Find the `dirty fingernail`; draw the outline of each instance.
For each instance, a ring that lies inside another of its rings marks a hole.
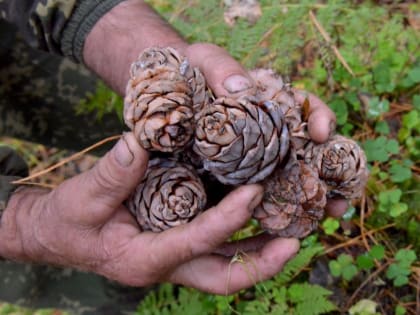
[[[241,75],[232,75],[226,79],[223,83],[224,88],[230,93],[235,93],[243,91],[248,89],[251,88],[251,84],[250,80],[245,77]]]
[[[115,147],[114,150],[114,154],[117,161],[122,167],[128,167],[132,162],[134,157],[128,146],[128,145],[123,136],[118,142]]]

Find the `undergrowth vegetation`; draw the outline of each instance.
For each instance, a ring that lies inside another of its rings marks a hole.
[[[200,293],[196,290],[165,284],[141,301],[137,311],[137,315],[236,314],[299,314],[306,315],[347,313],[353,315],[394,314],[420,314],[420,135],[420,5],[402,1],[359,1],[329,0],[320,2],[261,0],[262,15],[253,25],[240,18],[232,28],[223,21],[224,6],[221,0],[151,0],[151,4],[190,42],[211,42],[226,48],[234,57],[248,68],[263,67],[272,68],[290,80],[293,86],[313,92],[330,105],[337,115],[337,131],[360,142],[366,153],[370,170],[370,177],[365,196],[350,207],[342,219],[325,218],[317,233],[303,240],[300,253],[287,264],[282,273],[270,280],[257,284],[253,288],[228,296],[217,296]],[[100,113],[114,111],[121,115],[121,100],[101,84],[96,93],[78,107],[80,112],[96,110]],[[243,264],[244,268],[252,268],[245,255],[238,253],[231,264]],[[258,227],[253,222],[235,237],[243,237],[257,232]]]

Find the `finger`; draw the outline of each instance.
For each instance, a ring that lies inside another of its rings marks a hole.
[[[189,46],[185,52],[192,65],[198,67],[203,73],[208,84],[217,97],[224,96],[236,96],[243,93],[248,93],[256,88],[255,87],[254,82],[242,66],[229,55],[225,50],[218,46],[210,44],[198,43]]]
[[[234,256],[236,253],[241,252],[257,251],[263,247],[266,243],[273,239],[277,237],[277,236],[265,233],[237,241],[227,242],[223,243],[217,248],[212,253],[225,256]]]
[[[338,218],[342,217],[348,208],[349,204],[347,200],[343,199],[328,199],[327,203],[326,208],[325,208],[328,215],[332,217]]]
[[[277,238],[267,243],[262,249],[256,252],[244,253],[237,256],[235,260],[220,256],[213,255],[200,257],[181,266],[172,273],[169,279],[172,282],[194,287],[200,290],[216,294],[231,294],[245,288],[255,285],[257,282],[269,279],[278,273],[283,267],[285,263],[295,255],[299,248],[299,242],[295,239],[283,239]]]
[[[158,258],[157,260],[170,266],[174,266],[201,255],[210,253],[222,243],[228,239],[232,234],[244,226],[251,216],[254,208],[262,200],[262,187],[258,185],[247,185],[238,188],[229,194],[216,206],[206,211],[188,224],[177,227],[156,235],[150,247]],[[171,255],[167,254],[171,251]]]
[[[102,158],[98,162],[92,169],[63,183],[56,192],[55,197],[65,204],[67,209],[72,209],[67,215],[71,219],[80,223],[95,224],[108,219],[136,187],[141,180],[147,167],[148,157],[147,152],[140,146],[131,132],[125,134],[109,152]]]
[[[331,109],[322,101],[314,95],[301,90],[293,89],[295,101],[299,104],[303,104],[306,98],[307,100],[308,98],[310,107],[309,109],[308,128],[309,133],[311,137],[315,142],[322,143],[326,141],[330,135],[330,134],[334,132],[336,123],[336,119],[335,115]]]

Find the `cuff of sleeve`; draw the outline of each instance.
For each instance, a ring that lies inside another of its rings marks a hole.
[[[0,146],[0,220],[2,214],[6,207],[11,194],[19,186],[12,184],[12,182],[28,175],[28,168],[25,162],[15,151],[8,147],[4,146]]]
[[[74,61],[83,63],[83,48],[86,37],[98,20],[115,6],[125,0],[83,0],[75,9],[63,32],[63,36],[61,42],[61,47],[64,55],[71,58]]]

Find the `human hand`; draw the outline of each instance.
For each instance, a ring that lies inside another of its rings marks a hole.
[[[261,74],[253,72],[249,73],[222,48],[211,44],[193,44],[185,49],[184,53],[193,66],[199,67],[203,73],[209,86],[217,96],[236,96],[242,94],[248,93],[252,94],[256,89],[254,78],[259,75],[265,76],[264,80],[274,80],[274,77],[268,75],[263,71]],[[316,96],[303,90],[295,89],[291,89],[296,103],[303,104],[307,98],[309,102],[308,131],[313,141],[320,143],[326,142],[330,134],[335,131],[336,119],[335,115],[329,107]],[[343,199],[329,199],[326,207],[326,211],[330,216],[341,217],[348,207],[348,202]],[[272,83],[276,86],[275,82]]]
[[[257,281],[269,278],[278,272],[289,258],[295,254],[299,246],[296,239],[278,239],[268,240],[254,248],[255,239],[245,240],[235,244],[235,250],[243,250],[243,260],[252,262],[245,266],[239,263],[231,263],[231,257],[225,257],[227,245],[223,243],[249,220],[253,209],[262,199],[262,188],[257,185],[242,186],[227,196],[216,206],[208,210],[188,224],[159,233],[154,233],[140,230],[135,220],[122,203],[139,182],[144,174],[148,158],[147,154],[139,145],[131,133],[123,136],[112,150],[95,165],[91,170],[66,181],[51,191],[36,189],[22,189],[13,194],[3,215],[0,230],[0,255],[10,259],[78,268],[94,272],[128,285],[142,286],[165,281],[187,285],[209,292],[222,294],[229,293],[251,286]]]

